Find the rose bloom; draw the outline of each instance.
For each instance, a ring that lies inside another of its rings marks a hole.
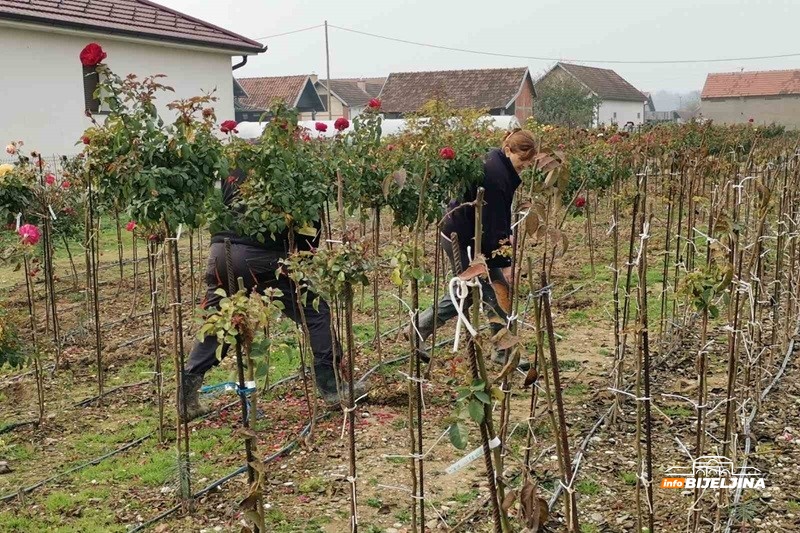
[[[7,173],[8,174],[14,170],[14,166],[11,164],[5,163],[7,164],[4,164],[0,165],[0,178],[4,177]]]
[[[321,122],[317,122],[316,121],[315,126],[316,131],[321,132],[326,132],[328,127],[326,123]]]
[[[387,151],[394,151],[396,147],[395,146],[394,144],[390,144],[386,146]]]
[[[450,147],[443,147],[439,152],[440,157],[443,159],[448,160],[452,160],[454,159],[456,155],[454,150]]]
[[[37,226],[30,224],[25,224],[18,229],[18,233],[21,238],[22,244],[29,245],[34,245],[38,243],[40,239],[41,235],[39,228]]]
[[[750,123],[754,123],[754,119],[753,118],[749,118],[748,122]]]
[[[62,183],[62,188],[65,189],[69,189],[71,185],[71,182],[68,180],[64,180]]]
[[[135,221],[131,220],[126,224],[125,229],[130,232],[134,230],[137,226],[137,224]]]
[[[83,143],[83,144],[88,145],[90,144],[90,139],[88,136],[84,135],[81,139]]]
[[[335,121],[334,126],[336,130],[341,132],[342,131],[348,128],[350,125],[349,121],[345,118],[344,117],[340,117]]]
[[[45,177],[45,181],[46,185],[50,185],[49,186],[54,184],[56,180],[54,175],[50,173],[48,173]]]
[[[380,108],[382,104],[381,100],[376,98],[372,98],[368,103],[368,107],[372,109],[378,109]]]
[[[11,155],[15,155],[17,150],[15,145],[11,144],[10,144],[6,146],[6,152]]]
[[[613,144],[619,143],[622,139],[622,137],[618,134],[614,134],[608,139],[608,143]]]
[[[221,123],[220,128],[221,132],[226,134],[231,133],[238,133],[237,127],[238,123],[233,120],[226,120]]]
[[[100,45],[96,43],[89,43],[80,53],[80,59],[83,66],[90,67],[94,67],[103,61],[107,56]]]
[[[586,205],[586,201],[585,197],[581,196],[580,196],[575,199],[575,200],[574,204],[576,208],[582,208]]]

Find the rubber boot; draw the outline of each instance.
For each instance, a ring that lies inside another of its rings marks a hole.
[[[333,366],[323,365],[314,365],[317,388],[322,399],[329,406],[335,406],[347,401],[349,397],[349,391],[348,384],[339,378],[339,389],[337,392],[337,381]],[[366,393],[366,386],[362,383],[354,383],[354,397],[357,399]]]
[[[510,350],[506,349],[507,350],[499,350],[494,353],[492,357],[492,361],[497,364],[504,366],[507,364]],[[516,368],[526,373],[530,369],[531,365],[529,361],[525,359],[520,358]]]
[[[210,407],[200,402],[199,391],[202,386],[204,374],[195,374],[186,372],[183,376],[182,388],[180,396],[181,402],[185,402],[185,410],[182,404],[179,413],[179,420],[182,424],[185,421],[190,421],[207,414],[213,410]],[[186,417],[184,421],[184,412]]]

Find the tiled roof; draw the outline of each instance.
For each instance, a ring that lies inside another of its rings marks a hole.
[[[800,94],[800,70],[775,70],[773,71],[737,72],[729,73],[713,73],[708,75],[700,98],[720,98],[731,97],[764,96],[795,95]]]
[[[350,107],[362,106],[367,104],[372,97],[358,86],[357,80],[341,79],[330,79],[330,86],[332,93],[342,99],[344,104]],[[326,80],[319,80],[318,82],[322,87],[326,86]]]
[[[496,109],[508,107],[519,92],[525,79],[530,76],[527,67],[516,68],[442,71],[390,73],[380,94],[383,111],[389,113],[408,113],[416,111],[427,102],[433,99],[443,100],[458,108]]]
[[[258,53],[264,50],[264,46],[256,41],[147,0],[0,0],[0,20],[11,20],[42,25],[73,28],[108,34],[117,34],[146,39],[175,42],[224,49],[239,53]]]
[[[648,98],[632,85],[612,70],[586,66],[562,63],[559,62],[554,68],[561,68],[576,78],[600,98],[606,100],[618,100],[644,102]]]
[[[247,98],[238,98],[238,104],[243,108],[255,110],[267,110],[275,100],[281,100],[291,107],[295,106],[309,78],[309,75],[295,75],[292,76],[237,78],[237,80],[247,94]]]

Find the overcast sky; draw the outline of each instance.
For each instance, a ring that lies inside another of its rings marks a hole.
[[[745,57],[800,53],[800,46],[794,38],[800,18],[800,0],[614,0],[607,2],[592,0],[479,1],[473,0],[337,0],[156,0],[168,6],[255,39],[320,24],[326,19],[333,25],[412,41],[505,54],[553,58],[576,62],[589,60],[646,61]],[[555,61],[493,57],[454,51],[447,51],[382,40],[330,28],[331,77],[379,76],[395,71],[498,67],[528,65],[534,75],[547,69]],[[707,72],[799,68],[800,55],[788,58],[691,64],[590,64],[613,69],[643,91],[669,90],[684,91],[701,89]],[[324,29],[319,29],[262,40],[269,48],[267,52],[250,59],[248,65],[236,73],[242,76],[298,74],[312,73],[325,74]]]

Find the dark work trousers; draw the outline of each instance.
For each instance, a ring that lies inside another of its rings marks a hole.
[[[242,277],[247,291],[257,288],[262,294],[266,288],[279,289],[283,294],[279,299],[284,305],[283,314],[298,324],[302,321],[298,306],[295,283],[285,275],[276,276],[276,271],[280,266],[279,262],[284,256],[276,252],[267,251],[255,246],[240,244],[231,244],[232,264],[235,278]],[[320,298],[318,307],[314,310],[313,301],[317,296],[309,291],[303,309],[310,336],[310,341],[316,369],[333,368],[333,346],[330,327],[330,309],[326,301]],[[225,245],[221,243],[211,244],[206,274],[207,291],[203,304],[204,309],[217,308],[222,298],[214,292],[221,287],[227,291],[228,279],[225,257]],[[218,344],[216,336],[206,336],[204,341],[195,343],[186,366],[186,372],[194,374],[203,374],[219,363],[216,356]],[[223,344],[222,357],[226,355],[229,345]]]
[[[450,297],[448,289],[440,301],[420,314],[419,323],[420,333],[425,341],[432,334],[434,326],[434,318],[438,327],[458,315],[455,304]],[[498,305],[495,293],[490,282],[484,278],[480,278],[483,303],[488,307],[490,312],[505,320],[507,315]],[[460,254],[462,270],[457,272],[454,257],[453,242],[442,234],[440,238],[441,247],[450,261],[455,276],[468,268],[470,263],[466,248],[461,246]],[[491,280],[505,280],[504,276],[501,268],[489,268]],[[472,304],[471,293],[465,301],[465,314]],[[492,323],[492,331],[499,331],[503,327],[498,324]],[[447,287],[449,288],[449,279]]]

